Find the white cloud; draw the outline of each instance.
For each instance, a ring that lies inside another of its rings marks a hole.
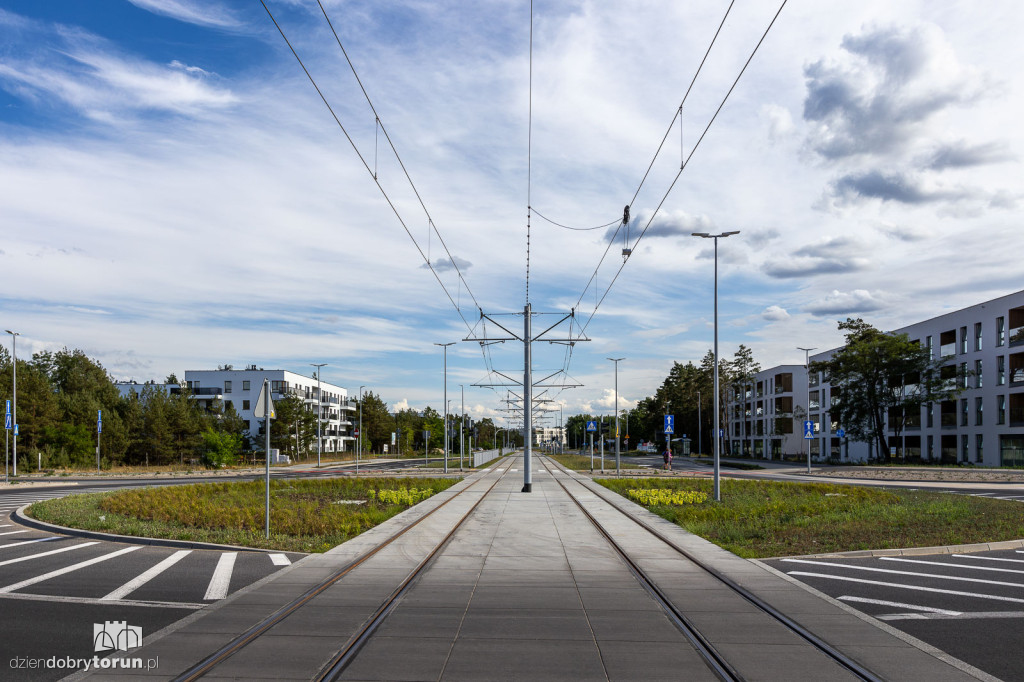
[[[786,309],[777,305],[771,305],[763,311],[761,316],[765,321],[774,322],[785,320],[790,318],[790,315]]]
[[[184,0],[127,0],[139,8],[185,22],[205,26],[224,28],[232,28],[240,26],[240,22],[230,10],[213,2],[205,0],[201,3]]]
[[[877,293],[873,293],[866,290],[859,289],[847,292],[836,290],[804,307],[805,311],[815,316],[838,315],[849,315],[877,311],[885,307],[884,300]]]

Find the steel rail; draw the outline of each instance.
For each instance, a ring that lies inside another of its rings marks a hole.
[[[834,647],[753,593],[677,544],[658,530],[623,510],[617,502],[623,498],[610,491],[606,492],[593,490],[595,495],[713,577],[731,589],[750,603],[777,621],[860,679],[872,682],[884,682],[884,679]],[[642,570],[632,561],[592,515],[586,511],[576,498],[560,480],[555,479],[562,488],[625,560],[631,571],[642,576],[640,582],[645,588],[650,584],[658,596],[657,601],[668,603],[670,616],[675,622],[676,616],[687,622],[684,616],[664,596]],[[552,465],[569,475],[570,471],[559,463],[546,457]],[[737,674],[736,679],[744,679]]]
[[[357,567],[361,565],[462,494],[475,487],[477,481],[462,490],[457,492],[433,509],[427,512],[410,524],[370,550],[350,562],[333,574],[315,585],[302,594],[250,628],[195,665],[174,678],[174,682],[191,682],[202,677],[300,609]],[[497,480],[488,489],[488,493],[501,478],[500,474]],[[457,528],[465,521],[465,515],[456,527]],[[511,466],[510,462],[505,471]],[[473,507],[477,507],[479,500]],[[416,571],[422,570],[418,566]]]
[[[346,644],[321,670],[312,680],[337,680],[380,625],[397,605],[399,600],[412,586],[416,579],[442,549],[448,545],[454,535],[494,488],[511,466],[511,462],[486,491],[459,520],[458,522],[380,606],[372,616]]]

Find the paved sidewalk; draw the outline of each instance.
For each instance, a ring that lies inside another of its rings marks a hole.
[[[483,491],[500,475],[497,469],[482,472],[326,554],[309,557],[268,581],[188,618],[126,656],[159,659],[159,670],[99,671],[100,676],[172,678],[392,534],[451,498],[439,511],[349,573],[313,601],[206,676],[211,679],[311,679],[474,503],[481,503],[407,593],[343,674],[348,680],[708,680],[716,678],[683,635],[556,482],[560,477],[660,588],[747,680],[852,679],[850,673],[615,510],[615,506],[637,516],[887,680],[989,680],[966,666],[877,627],[873,621],[818,596],[756,564],[737,557],[613,495],[582,476],[551,471],[536,461],[533,493],[522,494],[521,458],[487,496]]]

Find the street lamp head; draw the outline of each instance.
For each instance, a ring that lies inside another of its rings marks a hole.
[[[434,343],[433,345],[439,346],[446,347],[453,345],[455,345],[455,342],[450,342],[446,343]]]
[[[727,231],[718,236],[725,237],[738,234],[741,232],[738,230],[734,231]]]
[[[21,334],[10,330],[5,330],[5,331],[13,336],[17,336]]]
[[[621,361],[625,359],[624,357],[622,358],[610,358],[609,356],[608,360],[615,362]]]
[[[690,234],[692,236],[706,238],[710,238],[711,236],[709,233],[705,232],[694,232]]]

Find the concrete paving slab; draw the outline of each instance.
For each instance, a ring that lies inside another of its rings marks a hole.
[[[588,608],[586,614],[595,637],[599,642],[608,641],[633,642],[674,642],[677,646],[689,647],[684,635],[673,625],[662,611],[638,611],[604,610]]]
[[[564,682],[568,680],[584,682],[608,680],[598,647],[593,641],[465,639],[457,640],[443,673],[443,680],[476,682],[487,680],[496,682],[511,681]]]
[[[451,640],[455,638],[466,614],[465,607],[413,607],[404,605],[398,607],[380,626],[377,631],[381,637],[406,636],[410,633],[417,633],[420,638],[439,638]]]
[[[563,610],[549,608],[533,609],[494,609],[472,608],[466,614],[459,634],[459,638],[498,639],[530,639],[575,640],[591,641],[595,638],[583,609]]]
[[[344,672],[340,679],[391,682],[416,682],[439,679],[444,668],[449,652],[449,643],[431,638],[413,638],[375,637],[370,641],[353,662]]]
[[[641,642],[633,641],[601,641],[599,644],[608,674],[609,680],[633,681],[642,678],[645,682],[660,680],[676,682],[683,679],[689,682],[708,682],[719,679],[692,648],[675,643],[652,641]]]

